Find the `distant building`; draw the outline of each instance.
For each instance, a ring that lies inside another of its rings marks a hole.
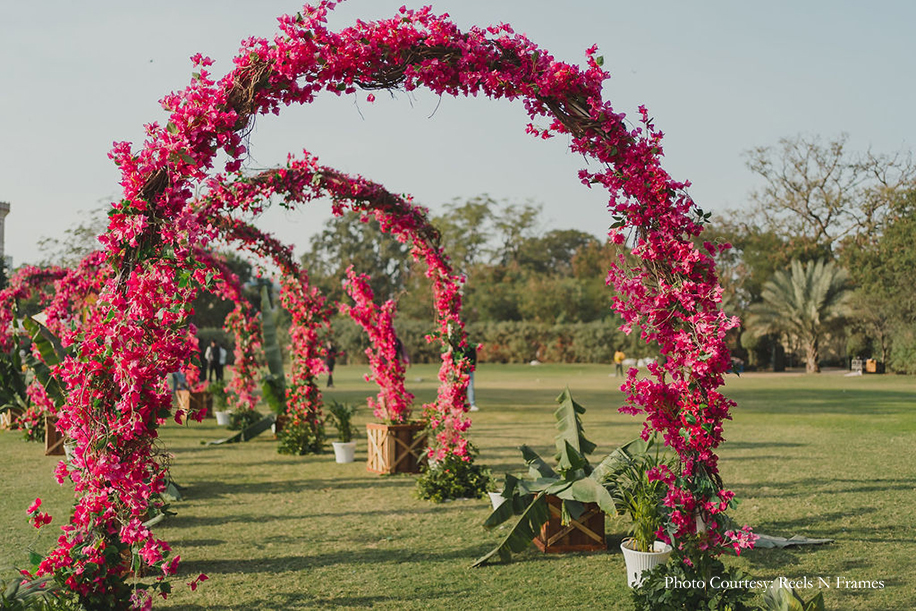
[[[5,265],[8,271],[12,266],[12,258],[5,255],[5,244],[4,240],[5,230],[5,219],[10,211],[10,203],[0,201],[0,259]]]

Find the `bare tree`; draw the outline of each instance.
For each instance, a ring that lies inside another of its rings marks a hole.
[[[841,135],[825,143],[820,137],[798,136],[780,139],[778,145],[758,147],[746,152],[748,168],[765,180],[764,186],[751,194],[760,225],[790,238],[803,238],[831,250],[846,238],[868,239],[876,233],[889,209],[894,193],[916,182],[916,167],[909,152],[886,155],[869,152],[861,154],[848,151],[848,134]]]

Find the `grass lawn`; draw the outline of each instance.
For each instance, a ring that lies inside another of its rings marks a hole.
[[[160,525],[157,532],[183,557],[174,595],[157,609],[535,609],[631,609],[619,544],[626,527],[620,520],[608,519],[609,552],[592,554],[542,555],[532,547],[510,564],[469,569],[471,562],[494,546],[506,531],[486,532],[480,525],[489,512],[487,500],[463,500],[436,505],[415,499],[412,476],[379,477],[365,471],[366,439],[359,440],[356,464],[336,465],[332,456],[281,457],[269,435],[235,446],[207,447],[200,442],[226,436],[213,419],[201,424],[164,426],[161,442],[174,454],[173,477],[185,488],[185,499],[173,507],[179,514]],[[916,417],[916,380],[898,376],[844,377],[840,372],[817,375],[753,374],[730,378],[725,391],[739,403],[721,449],[721,475],[742,501],[733,515],[759,532],[786,537],[796,534],[837,540],[827,546],[754,551],[725,561],[739,565],[757,579],[825,579],[828,610],[912,610],[916,588]],[[527,443],[543,454],[552,455],[554,398],[567,385],[588,411],[584,419],[586,434],[599,445],[597,457],[634,437],[641,428],[636,419],[616,413],[621,397],[609,366],[506,366],[482,364],[477,375],[478,411],[470,435],[495,475],[522,469],[517,445]],[[0,432],[0,517],[0,568],[26,564],[28,548],[47,551],[71,503],[71,491],[58,486],[51,475],[57,459],[44,456],[39,445],[21,442],[17,433]],[[362,401],[374,388],[362,380],[363,368],[342,366],[334,373],[337,387],[327,394],[341,400]],[[423,402],[434,398],[436,376],[432,366],[415,366],[409,370],[409,388]],[[39,534],[27,524],[24,509],[39,495],[55,520]],[[837,587],[837,579],[881,582],[881,589]],[[196,593],[181,585],[203,571],[211,578]],[[361,424],[372,418],[365,408],[356,419]]]

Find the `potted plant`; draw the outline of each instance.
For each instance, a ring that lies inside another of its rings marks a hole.
[[[338,441],[332,443],[335,453],[336,462],[340,464],[349,463],[354,461],[356,442],[353,438],[354,429],[352,422],[352,417],[357,410],[357,406],[347,403],[343,403],[333,400],[327,404],[328,414],[332,418],[337,431],[338,437]]]
[[[224,381],[215,381],[209,383],[207,390],[212,398],[212,403],[214,408],[214,412],[218,425],[222,426],[226,426],[230,424],[231,411],[229,410]]]
[[[512,554],[524,550],[533,541],[543,552],[592,551],[606,549],[604,514],[616,514],[618,509],[612,494],[614,483],[609,477],[614,471],[614,453],[593,467],[587,459],[597,446],[584,437],[580,417],[586,409],[574,401],[567,388],[557,399],[559,406],[555,412],[558,433],[555,438],[557,466],[553,469],[536,453],[524,444],[520,449],[529,471],[526,479],[507,474],[503,490],[499,494],[504,498],[483,524],[488,528],[496,527],[516,515],[521,517],[501,543],[487,554],[476,560],[473,566],[481,566],[495,559],[510,560]]]
[[[616,468],[612,476],[615,483],[614,494],[616,504],[631,519],[630,536],[620,544],[626,563],[628,585],[632,588],[640,586],[643,572],[667,561],[672,551],[671,545],[656,540],[656,534],[666,523],[662,501],[668,487],[661,479],[649,479],[649,472],[665,464],[665,459],[660,453],[656,440],[653,436],[647,441],[637,438],[614,452]]]

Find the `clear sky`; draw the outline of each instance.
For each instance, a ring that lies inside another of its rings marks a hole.
[[[801,133],[832,137],[847,131],[853,149],[886,152],[916,148],[915,2],[775,1],[765,3],[584,0],[429,0],[411,5],[408,0],[348,0],[335,11],[330,24],[338,29],[354,21],[394,15],[399,6],[431,4],[437,12],[448,12],[461,27],[507,22],[562,61],[583,64],[585,49],[596,42],[613,78],[605,84],[605,98],[633,118],[639,104],[645,104],[666,136],[666,168],[677,179],[690,179],[694,199],[708,211],[740,210],[759,181],[744,167],[743,151]],[[219,77],[229,70],[240,40],[250,35],[273,36],[277,15],[296,12],[301,5],[290,0],[159,0],[152,2],[105,0],[18,2],[0,2],[0,199],[13,205],[6,224],[6,250],[17,265],[38,259],[37,238],[60,236],[87,211],[118,198],[118,171],[106,156],[114,141],[142,142],[144,123],[166,120],[157,102],[167,92],[185,87],[192,72],[189,57],[198,51],[217,60],[212,72]],[[414,194],[418,202],[435,210],[453,199],[488,193],[495,198],[543,203],[547,223],[543,228],[576,228],[602,235],[609,223],[604,194],[584,188],[575,176],[583,161],[568,152],[563,138],[542,142],[524,134],[526,118],[521,105],[482,99],[440,99],[422,93],[379,95],[376,104],[366,104],[364,93],[339,98],[329,95],[310,106],[259,119],[251,139],[251,169],[283,164],[287,153],[309,149],[324,164],[374,179],[393,191]],[[272,210],[260,226],[301,249],[330,214],[326,205],[294,214]]]

